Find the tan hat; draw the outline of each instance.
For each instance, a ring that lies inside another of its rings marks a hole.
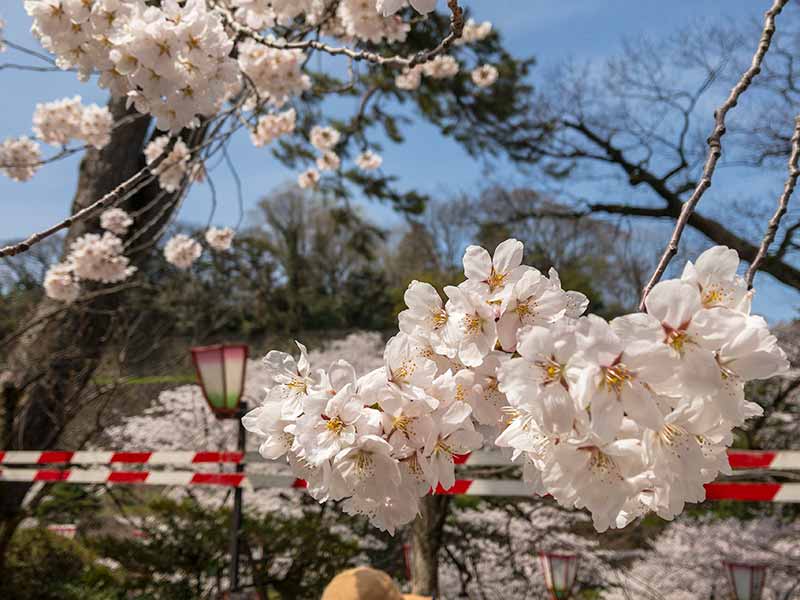
[[[433,599],[429,596],[421,596],[413,594],[407,594],[403,595],[403,600],[431,600]]]
[[[403,600],[401,593],[390,577],[385,572],[367,567],[359,567],[341,572],[328,584],[323,593],[321,600]]]

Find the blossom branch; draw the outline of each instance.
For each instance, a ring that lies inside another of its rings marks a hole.
[[[745,277],[748,289],[753,288],[753,281],[756,273],[765,259],[770,246],[774,240],[781,221],[787,210],[788,204],[796,186],[797,180],[800,175],[800,168],[798,164],[800,160],[800,114],[795,119],[795,126],[791,141],[792,147],[788,165],[789,174],[785,182],[784,189],[778,200],[778,206],[770,221],[755,258],[751,263]]]
[[[669,242],[663,253],[653,274],[644,289],[639,307],[641,311],[645,311],[645,301],[649,293],[661,278],[671,260],[676,254],[681,237],[690,217],[707,189],[711,186],[713,176],[722,151],[721,140],[726,131],[725,119],[729,111],[736,106],[740,97],[750,86],[755,76],[760,72],[763,60],[770,46],[775,30],[775,20],[789,0],[775,0],[765,15],[764,25],[758,45],[749,67],[734,86],[725,101],[715,112],[715,126],[707,141],[709,147],[708,154],[703,170],[703,174],[689,199],[684,203]]]
[[[95,202],[48,228],[33,234],[23,241],[0,248],[0,257],[14,256],[28,250],[32,246],[79,221],[88,218],[100,210],[112,205],[142,183],[145,179],[153,177],[152,172],[167,158],[174,144],[173,139],[164,152],[150,164],[139,171]]]
[[[278,42],[265,37],[256,31],[238,22],[228,7],[218,2],[214,2],[214,7],[221,13],[226,24],[239,34],[252,39],[270,48],[285,50],[318,50],[334,56],[343,55],[355,61],[365,61],[384,66],[394,66],[410,68],[429,61],[450,48],[457,39],[461,38],[465,24],[463,10],[459,5],[457,0],[448,0],[448,7],[451,13],[449,34],[443,38],[439,44],[431,49],[420,52],[412,56],[383,56],[375,52],[328,45],[315,39],[293,42]]]

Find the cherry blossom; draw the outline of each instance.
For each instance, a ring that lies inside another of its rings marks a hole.
[[[261,147],[268,145],[281,136],[289,134],[294,131],[296,123],[296,112],[293,108],[288,110],[278,113],[261,116],[258,120],[255,128],[251,133],[251,140],[254,146]]]
[[[308,169],[300,174],[297,179],[298,185],[301,189],[307,189],[316,187],[320,179],[320,174],[317,170],[313,169]]]
[[[395,76],[395,85],[400,89],[410,91],[416,90],[420,87],[422,80],[422,75],[423,73],[421,65],[417,65],[410,69],[406,69]]]
[[[302,66],[306,59],[306,54],[299,50],[293,50],[268,47],[251,39],[247,39],[238,44],[238,63],[241,70],[255,85],[259,95],[268,100],[274,107],[281,107],[293,97],[312,87],[310,77],[302,72]],[[274,43],[282,42],[272,37],[268,39]]]
[[[185,234],[175,234],[166,244],[164,248],[164,255],[167,261],[180,269],[184,270],[189,269],[202,253],[202,248],[200,244]]]
[[[477,23],[474,19],[470,18],[465,22],[461,38],[455,41],[455,44],[460,45],[465,45],[474,43],[485,39],[491,34],[493,26],[491,22],[485,21],[481,23]]]
[[[74,138],[78,137],[81,126],[82,115],[81,96],[76,96],[51,102],[37,104],[33,117],[33,130],[36,137],[46,143],[53,145],[65,145]]]
[[[68,263],[58,263],[49,267],[45,275],[43,285],[45,292],[48,297],[61,302],[70,303],[75,301],[79,296],[81,289],[79,284],[74,275],[72,265]]]
[[[317,158],[316,164],[318,169],[323,172],[328,171],[337,171],[341,164],[341,158],[334,152],[328,151]]]
[[[0,169],[11,179],[22,182],[29,180],[40,167],[41,155],[38,143],[25,136],[17,138],[8,138],[0,144]]]
[[[367,149],[356,157],[356,163],[359,168],[365,171],[370,171],[378,169],[382,164],[383,160],[381,156]]]
[[[228,227],[224,228],[218,228],[212,227],[207,230],[205,234],[205,239],[211,248],[217,251],[224,251],[230,249],[235,235],[234,230]]]
[[[101,235],[92,233],[86,234],[76,240],[71,244],[68,260],[72,267],[76,278],[107,283],[112,283],[125,280],[136,271],[135,267],[129,265],[129,259],[123,254],[124,248],[122,240],[111,232],[107,231]]]
[[[432,60],[422,65],[422,71],[425,75],[434,79],[442,79],[451,78],[458,74],[460,67],[458,61],[450,55],[438,55]]]
[[[389,42],[401,42],[405,40],[411,26],[400,18],[387,16],[387,13],[379,14],[368,0],[341,0],[336,15],[343,25],[345,31],[348,36],[373,43],[379,43],[385,40]]]
[[[110,142],[113,125],[113,117],[108,109],[94,104],[85,106],[81,104],[80,95],[51,102],[37,104],[33,116],[33,130],[36,137],[48,144],[59,146],[64,146],[74,139],[79,139],[96,148],[101,149]]]
[[[263,454],[269,458],[285,455],[298,477],[312,477],[312,494],[319,500],[345,500],[345,511],[366,515],[375,526],[391,531],[416,515],[419,497],[438,486],[448,488],[455,482],[454,457],[493,442],[523,467],[523,477],[534,493],[550,495],[566,508],[587,508],[598,531],[622,527],[651,511],[668,520],[679,514],[687,503],[705,499],[704,485],[729,470],[725,451],[732,441],[732,429],[760,410],[744,396],[744,382],[780,374],[789,364],[763,319],[749,314],[749,303],[723,292],[709,305],[710,290],[737,289],[736,268],[727,249],[712,249],[687,270],[688,278],[664,281],[653,288],[646,302],[648,311],[607,321],[595,315],[583,315],[589,301],[581,293],[564,291],[556,271],[546,275],[523,263],[523,245],[515,239],[499,244],[493,256],[483,248],[470,245],[464,255],[465,282],[444,288],[446,302],[431,285],[413,280],[404,297],[408,308],[399,314],[400,333],[386,343],[383,365],[358,377],[350,364],[338,360],[330,369],[313,372],[302,345],[300,361],[282,353],[270,353],[266,360],[272,381],[264,406],[253,411],[244,423],[265,438]],[[726,305],[718,300],[724,296],[738,299]]]
[[[406,5],[406,0],[377,0],[376,7],[379,12],[386,16],[393,14]],[[434,10],[436,5],[436,0],[409,0],[410,5],[418,12],[422,14],[428,13]]]
[[[83,107],[79,131],[78,138],[97,149],[105,147],[111,140],[111,133],[113,126],[113,117],[107,107],[101,107],[96,104],[92,104],[87,106]]]
[[[499,74],[497,68],[492,65],[482,65],[471,72],[471,79],[478,87],[485,88],[492,86],[497,81]]]
[[[100,224],[102,228],[118,236],[124,236],[134,221],[127,212],[120,208],[115,208],[106,209],[100,216]]]
[[[181,4],[173,0],[154,6],[140,0],[122,3],[115,0],[103,0],[91,3],[54,0],[25,0],[25,9],[34,19],[33,31],[45,48],[55,54],[58,66],[65,69],[74,68],[85,81],[92,73],[99,73],[99,84],[118,96],[126,96],[139,112],[153,114],[160,129],[176,132],[185,127],[198,125],[199,117],[214,115],[229,94],[238,86],[239,78],[235,62],[230,56],[234,44],[226,32],[219,17],[201,0],[190,0]]]
[[[314,126],[311,130],[309,135],[309,139],[312,145],[319,150],[324,152],[333,149],[339,141],[341,136],[337,130],[331,127]]]
[[[159,176],[159,186],[167,192],[174,192],[178,190],[186,177],[191,154],[183,140],[177,139],[165,160],[152,171]],[[166,149],[169,142],[169,136],[159,136],[148,144],[144,151],[145,157],[148,164],[156,160]]]

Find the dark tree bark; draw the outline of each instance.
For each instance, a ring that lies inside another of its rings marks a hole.
[[[412,528],[412,539],[413,547],[411,568],[413,593],[428,596],[439,597],[439,581],[438,577],[439,555],[442,544],[444,526],[448,512],[451,497],[444,495],[428,495],[420,501],[420,514],[414,522]]]
[[[11,390],[17,398],[15,415],[3,414],[3,420],[9,423],[4,446],[6,450],[39,450],[53,448],[59,441],[71,419],[81,410],[86,390],[101,360],[104,346],[113,337],[126,297],[125,285],[117,291],[95,295],[91,300],[67,306],[46,298],[36,308],[29,322],[38,323],[19,338],[3,360],[6,370],[1,374],[7,393]],[[126,110],[124,99],[110,101],[109,107],[117,124],[110,143],[101,150],[89,149],[81,162],[77,189],[71,206],[72,214],[88,206],[145,166],[143,148],[148,141],[151,119]],[[177,204],[177,197],[168,195],[153,203],[159,191],[158,182],[152,182],[118,206],[132,213],[142,210],[128,234],[128,238],[141,233],[127,253],[132,265],[139,266],[157,241]],[[0,570],[4,562],[7,547],[19,519],[21,505],[30,485],[22,483],[3,483],[0,495]],[[70,243],[89,232],[100,232],[99,217],[73,223],[64,240],[62,258],[68,254]]]

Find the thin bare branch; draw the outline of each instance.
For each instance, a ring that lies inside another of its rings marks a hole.
[[[775,30],[775,20],[789,0],[775,0],[765,15],[764,25],[758,45],[749,67],[731,90],[725,101],[715,112],[715,127],[707,141],[709,148],[702,175],[689,199],[684,203],[669,242],[663,253],[653,274],[644,289],[639,307],[641,311],[645,311],[645,301],[649,293],[662,277],[670,261],[676,254],[681,237],[690,217],[707,189],[711,186],[713,176],[722,151],[721,140],[726,131],[725,119],[729,111],[736,106],[740,97],[750,86],[755,76],[760,72],[763,60],[770,46]]]
[[[165,160],[172,150],[174,140],[173,138],[159,157],[108,193],[92,204],[50,227],[42,231],[33,234],[20,243],[10,245],[0,248],[0,257],[16,255],[26,251],[33,245],[51,236],[61,230],[70,227],[73,223],[89,217],[98,211],[117,202],[120,198],[136,187],[145,179],[152,176],[152,172]]]
[[[774,240],[782,219],[787,211],[789,201],[794,191],[800,171],[798,164],[800,160],[800,114],[795,119],[794,131],[791,139],[792,147],[788,165],[788,176],[785,182],[784,188],[778,200],[778,206],[770,221],[755,258],[751,263],[746,274],[746,281],[748,289],[752,288],[755,275],[766,256],[770,246]]]

